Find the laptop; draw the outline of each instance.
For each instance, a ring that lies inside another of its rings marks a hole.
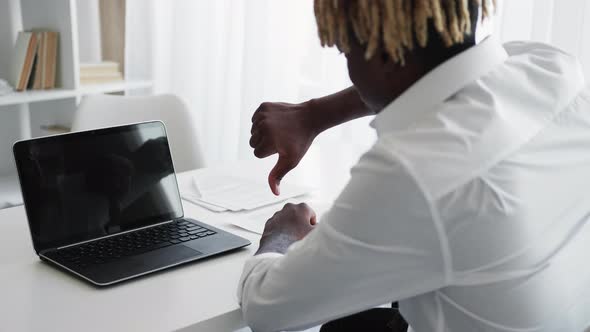
[[[248,246],[250,241],[196,220],[185,218],[164,124],[157,121],[64,134],[15,142],[13,149],[34,249],[40,258],[97,286],[105,286],[168,268]]]

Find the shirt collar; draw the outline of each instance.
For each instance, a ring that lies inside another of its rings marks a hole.
[[[416,121],[419,117],[457,92],[470,83],[476,80],[490,71],[496,66],[502,63],[508,58],[508,54],[496,38],[491,36],[478,44],[444,62],[421,78],[380,112],[370,124],[377,130],[378,135],[390,131],[395,131],[407,128],[412,123]]]

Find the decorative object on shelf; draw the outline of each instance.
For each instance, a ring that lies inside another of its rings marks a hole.
[[[26,89],[51,89],[55,87],[56,68],[57,58],[57,45],[58,33],[52,31],[35,30],[29,31],[19,32],[14,53],[14,63],[13,67],[15,71],[13,75],[13,84],[16,91],[22,91]]]
[[[51,134],[60,134],[67,133],[71,131],[71,128],[68,126],[61,125],[55,124],[57,125],[42,125],[40,128],[45,131]]]
[[[80,64],[80,84],[83,85],[117,82],[123,80],[123,76],[119,68],[119,63],[111,61],[102,61],[104,62],[92,63],[84,63]]]
[[[8,82],[2,79],[0,79],[0,96],[12,93],[13,92],[13,88],[8,84]]]

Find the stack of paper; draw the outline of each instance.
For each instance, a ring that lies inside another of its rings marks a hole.
[[[193,177],[193,187],[186,190],[182,193],[182,198],[189,201],[209,209],[217,212],[230,211],[238,211],[251,210],[284,201],[290,198],[304,195],[310,192],[310,188],[298,186],[288,185],[281,186],[281,196],[274,196],[266,183],[260,183],[237,177],[225,176],[218,175],[214,176],[204,176],[202,175]]]

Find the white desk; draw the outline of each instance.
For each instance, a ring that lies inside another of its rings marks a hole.
[[[23,206],[0,210],[0,331],[169,331],[183,329],[187,331],[232,331],[244,326],[236,295],[236,289],[244,261],[254,253],[258,247],[259,235],[241,229],[230,224],[232,213],[214,213],[187,202],[183,202],[186,217],[194,218],[249,239],[253,244],[241,251],[203,261],[185,265],[108,288],[98,289],[39,260],[33,250]],[[254,178],[265,179],[273,160],[243,163],[215,167],[216,171],[237,175],[250,174]],[[314,170],[316,186],[328,188],[334,193],[339,186],[328,186],[328,181],[341,184],[346,180],[347,168],[337,170]],[[184,183],[190,174],[185,173],[178,176],[180,184]],[[307,174],[302,167],[299,174],[300,179]],[[296,171],[290,178],[296,180],[298,175]],[[333,180],[339,176],[341,181]]]

